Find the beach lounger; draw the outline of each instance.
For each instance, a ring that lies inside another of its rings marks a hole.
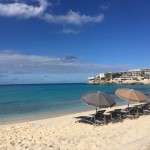
[[[110,114],[108,116],[107,114],[106,120],[108,120],[112,122],[113,123],[118,122],[122,122],[123,120],[123,114],[121,110],[123,109],[116,109],[112,111],[110,111],[106,112]]]
[[[79,119],[81,119],[76,122],[82,122],[91,124],[96,125],[106,124],[106,121],[104,113],[106,110],[101,110],[99,111],[98,111],[94,114],[92,114],[92,117],[88,117],[90,116],[86,117],[85,116],[83,117],[84,116],[81,117],[80,115]]]
[[[95,124],[96,125],[103,124],[107,124],[106,118],[104,114],[104,112],[107,110],[101,110],[97,112],[93,117],[94,120],[93,120]]]
[[[133,106],[137,109],[137,113],[140,117],[140,115],[145,115],[150,114],[150,108],[148,103],[146,103],[144,104],[137,105]]]
[[[150,107],[149,103],[144,104],[140,105],[139,109],[140,108],[141,109],[141,113],[143,113],[145,115],[150,114]]]
[[[132,107],[128,107],[123,110],[124,114],[124,117],[127,118],[133,119],[138,118],[139,118],[138,108],[134,106]]]

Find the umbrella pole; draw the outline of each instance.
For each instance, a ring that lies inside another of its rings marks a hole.
[[[94,116],[94,123],[96,126],[96,120],[95,116],[97,113],[97,106],[96,108],[96,112]]]
[[[128,103],[128,109],[129,107],[129,101]]]

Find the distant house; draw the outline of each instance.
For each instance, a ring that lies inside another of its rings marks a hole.
[[[112,80],[118,83],[120,83],[125,80],[137,80],[135,81],[145,80],[145,79],[149,81],[150,79],[150,69],[148,68],[144,68],[140,69],[135,69],[129,70],[125,72],[126,71],[120,72],[113,72],[101,73],[99,74],[95,77],[88,77],[89,82],[94,83],[96,81],[105,80],[103,79],[110,81],[108,80]]]
[[[140,77],[141,75],[141,69],[135,69],[127,71],[130,72],[132,77]]]
[[[94,80],[96,78],[94,77],[88,77],[88,80]]]
[[[101,73],[100,75],[99,73],[99,77],[100,79],[105,78],[105,73]]]
[[[95,79],[95,77],[88,77],[88,82],[89,84],[93,84]]]

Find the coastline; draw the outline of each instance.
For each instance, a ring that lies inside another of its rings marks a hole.
[[[75,114],[80,113],[87,112],[95,110],[93,107],[93,109],[87,108],[88,109],[81,110],[81,109],[77,111],[67,112],[65,112],[61,113],[63,112],[58,112],[52,115],[47,114],[43,115],[36,116],[24,117],[27,119],[21,119],[23,120],[19,119],[11,121],[5,121],[3,123],[1,119],[0,121],[0,126],[3,125],[15,124],[22,123],[30,122],[35,121],[47,119],[51,119],[55,118],[64,117],[66,116]]]
[[[95,112],[95,107],[90,106],[92,107],[90,108],[78,109],[74,111],[63,112],[59,112],[51,114],[51,115],[49,114],[39,115],[27,117],[26,115],[25,119],[18,119],[10,121],[6,121],[0,120],[0,126],[3,125],[15,124],[22,123],[30,122],[35,121],[49,119],[63,117],[76,114],[80,113],[93,112],[91,111]],[[119,104],[121,103],[118,104],[115,106],[111,108],[106,108],[109,109],[115,109],[117,107],[125,107],[128,105],[126,104]],[[86,103],[85,105],[87,105]]]
[[[16,122],[32,120],[47,118],[60,116],[78,112],[82,111],[91,110],[88,108],[94,109],[94,107],[90,107],[85,105],[84,103],[80,101],[81,95],[82,94],[89,91],[102,91],[107,93],[114,97],[117,103],[125,103],[127,102],[123,101],[115,96],[114,93],[117,88],[133,88],[139,90],[149,96],[150,90],[150,86],[141,85],[139,86],[135,85],[131,86],[113,85],[112,86],[102,85],[103,86],[96,85],[96,86],[84,84],[72,84],[68,86],[68,84],[60,84],[62,85],[56,84],[58,85],[40,85],[36,86],[30,85],[26,86],[22,85],[14,85],[13,87],[9,86],[2,86],[0,90],[0,105],[0,120],[1,124],[12,122]]]
[[[0,149],[13,149],[20,150],[25,149],[29,150],[33,149],[44,150],[42,149],[55,150],[64,150],[68,149],[79,150],[86,150],[90,149],[94,150],[105,149],[103,150],[122,149],[119,147],[125,147],[129,145],[133,145],[139,147],[141,147],[134,142],[144,145],[150,144],[148,142],[143,144],[143,141],[140,140],[145,138],[144,143],[149,137],[148,132],[146,132],[150,130],[150,115],[145,116],[141,116],[140,118],[132,120],[127,119],[122,122],[100,126],[96,127],[89,124],[76,122],[78,117],[83,116],[88,116],[95,113],[95,107],[91,107],[92,110],[89,111],[88,105],[86,111],[81,108],[77,107],[76,111],[75,113],[71,107],[70,111],[66,114],[67,113],[55,113],[55,116],[49,116],[48,113],[46,116],[44,112],[42,116],[34,117],[30,116],[31,118],[20,121],[16,121],[4,123],[0,125]],[[127,103],[121,104],[118,100],[118,105],[120,105],[111,108],[107,108],[108,111],[114,109],[127,107]],[[106,87],[92,86],[92,88],[99,89],[107,90],[107,85]],[[111,95],[113,93],[112,90],[109,89]],[[113,89],[117,87],[112,86]],[[64,102],[61,103],[64,105]],[[148,90],[149,93],[149,87]]]
[[[120,82],[112,80],[108,81],[98,80],[94,81],[96,80],[91,80],[90,82],[90,79],[87,83],[87,84],[100,85],[150,85],[150,80],[146,81],[142,80],[139,81],[135,80],[125,80]]]
[[[142,149],[141,146],[145,146],[146,147],[150,145],[149,139],[149,135],[150,125],[150,115],[141,116],[137,119],[132,119],[134,120],[127,119],[122,122],[100,126],[95,127],[95,126],[84,123],[77,122],[77,117],[82,116],[87,116],[96,112],[93,110],[91,111],[81,112],[53,118],[31,121],[17,123],[1,125],[0,132],[0,149],[49,149],[53,150],[58,149],[63,150],[67,149],[80,150],[85,150],[92,149],[96,150],[100,149],[105,150],[115,149],[119,149],[123,146],[124,148],[133,149],[136,147],[136,149]],[[119,106],[106,109],[109,110],[119,108],[123,108],[128,105]]]

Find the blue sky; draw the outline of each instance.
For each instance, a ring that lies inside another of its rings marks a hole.
[[[88,76],[93,76],[103,72],[124,71],[135,68],[149,68],[150,44],[150,0],[93,0],[44,0],[0,0],[0,84],[37,83],[83,82],[85,82]]]

